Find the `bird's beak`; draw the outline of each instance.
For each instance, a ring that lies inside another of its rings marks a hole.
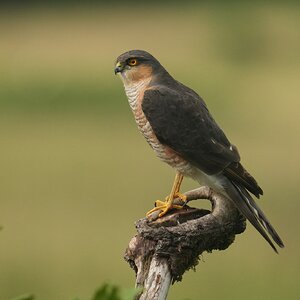
[[[116,74],[123,71],[124,67],[124,66],[121,62],[117,62],[117,63],[114,70],[115,74]]]

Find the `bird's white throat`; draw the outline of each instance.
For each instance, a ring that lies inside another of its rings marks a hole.
[[[132,82],[129,84],[126,83],[126,80],[123,80],[124,84],[125,92],[128,98],[128,101],[130,106],[132,110],[136,110],[138,107],[139,101],[137,100],[143,97],[143,94],[146,88],[149,84],[151,80],[151,78],[147,79],[141,80],[134,82]]]

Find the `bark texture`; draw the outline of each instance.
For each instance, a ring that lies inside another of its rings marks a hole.
[[[229,245],[233,243],[236,234],[242,233],[246,227],[246,223],[245,219],[238,211],[232,202],[223,196],[215,193],[208,187],[202,187],[185,193],[188,201],[200,199],[207,199],[211,201],[212,205],[212,211],[194,208],[185,205],[183,209],[174,211],[159,219],[158,216],[159,212],[155,212],[148,218],[141,219],[136,222],[137,233],[131,240],[125,252],[125,259],[135,271],[136,275],[136,286],[141,287],[144,291],[137,297],[141,300],[161,300],[166,299],[170,283],[181,280],[184,272],[192,268],[195,268],[199,261],[199,257],[204,251],[209,252],[213,250],[225,250]],[[174,201],[178,204],[183,204],[179,198]]]

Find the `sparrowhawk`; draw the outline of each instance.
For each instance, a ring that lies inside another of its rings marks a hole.
[[[160,63],[157,59],[147,52],[140,50],[133,50],[120,55],[117,59],[114,72],[120,74],[130,106],[133,112],[138,128],[158,157],[176,170],[175,180],[170,194],[164,202],[158,200],[155,207],[148,214],[160,209],[160,217],[167,213],[170,209],[179,207],[173,204],[173,198],[178,197],[185,201],[185,196],[180,193],[180,186],[184,176],[190,177],[200,183],[207,185],[217,192],[223,195],[226,200],[233,202],[241,213],[249,220],[276,252],[276,248],[271,239],[280,247],[284,247],[282,240],[252,197],[250,193],[258,197],[264,193],[257,182],[244,168],[240,162],[240,156],[236,147],[228,139],[211,115],[204,101],[196,92],[174,79]]]

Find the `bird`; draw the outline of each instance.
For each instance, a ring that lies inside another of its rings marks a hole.
[[[254,178],[243,166],[240,161],[240,157],[237,147],[230,142],[223,131],[216,122],[209,111],[205,102],[195,91],[173,78],[154,56],[143,50],[130,50],[118,56],[115,63],[114,72],[119,75],[123,83],[126,95],[138,128],[150,146],[161,160],[175,169],[175,179],[170,193],[165,201],[157,200],[154,208],[146,214],[148,216],[156,210],[160,210],[159,217],[163,216],[171,210],[182,208],[172,202],[177,196],[186,202],[186,196],[180,193],[180,187],[184,177],[192,178],[201,185],[207,185],[226,199],[233,202],[242,215],[244,215],[269,244],[277,254],[278,252],[274,242],[281,248],[285,247],[284,243],[263,212],[256,203],[252,195],[258,198],[263,195],[263,191]]]

